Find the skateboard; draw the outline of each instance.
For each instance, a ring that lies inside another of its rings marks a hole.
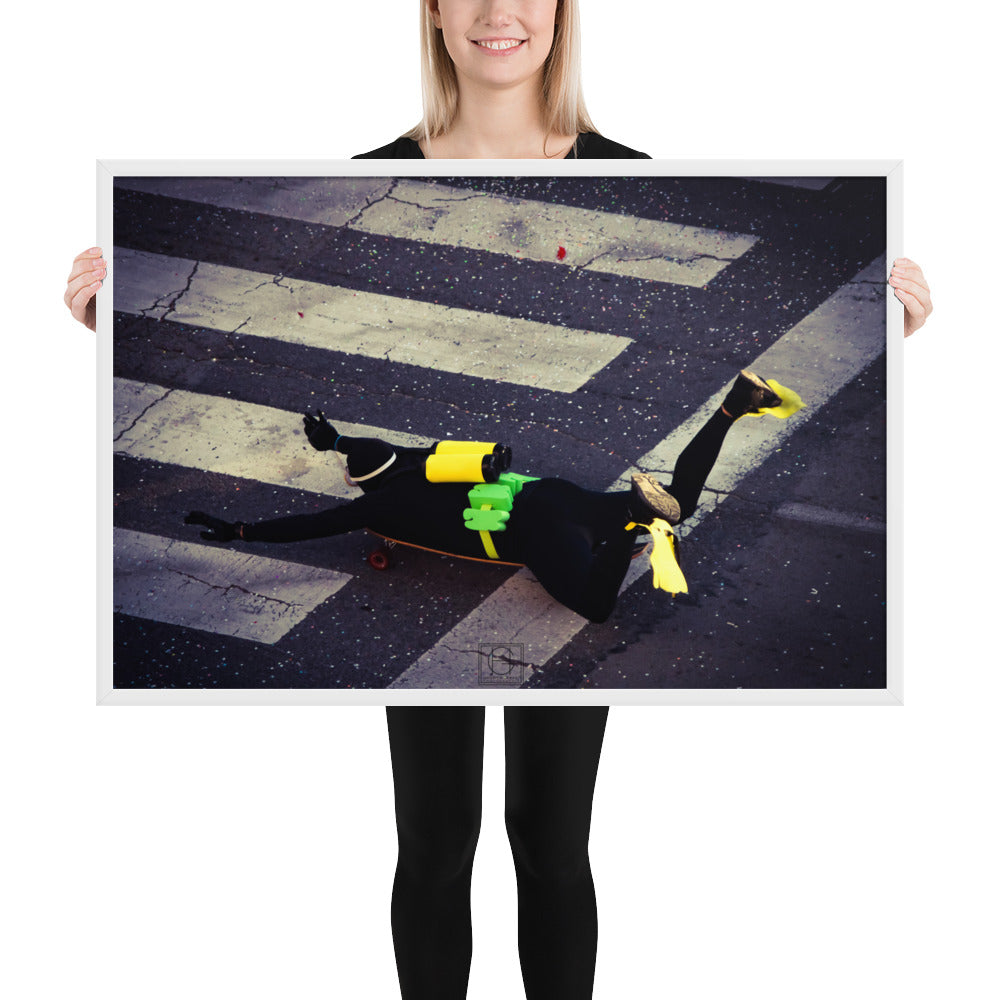
[[[439,550],[409,542],[394,539],[367,528],[369,533],[382,540],[382,543],[367,556],[367,562],[374,570],[383,571],[389,569],[392,564],[392,552],[398,546],[407,547],[459,559],[475,562],[514,567],[524,567],[524,563],[506,561],[484,557],[476,557]],[[649,544],[637,545],[630,558],[637,558],[647,551]]]

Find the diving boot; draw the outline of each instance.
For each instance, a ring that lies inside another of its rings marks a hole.
[[[734,420],[748,414],[758,414],[763,410],[779,406],[782,402],[781,397],[761,378],[748,370],[742,370],[732,388],[726,396],[722,405],[724,412]]]
[[[631,493],[628,506],[628,514],[630,521],[641,524],[649,524],[655,517],[666,521],[671,525],[677,525],[681,519],[681,510],[679,502],[652,476],[644,473],[636,473],[631,476]]]

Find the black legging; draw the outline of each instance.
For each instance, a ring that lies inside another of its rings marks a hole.
[[[527,1000],[588,1000],[592,996],[597,944],[597,909],[588,851],[592,802],[608,707],[507,707],[504,711],[506,758],[506,825],[512,849],[518,888],[518,949]],[[465,1000],[472,953],[470,894],[473,860],[480,830],[485,709],[481,706],[391,707],[387,707],[399,848],[391,911],[393,940],[403,1000]]]

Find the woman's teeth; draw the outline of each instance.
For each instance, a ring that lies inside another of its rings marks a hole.
[[[494,50],[503,50],[512,48],[521,44],[525,40],[519,40],[509,39],[511,40],[493,41],[476,41],[477,45]]]

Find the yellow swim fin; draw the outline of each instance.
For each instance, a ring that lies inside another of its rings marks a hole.
[[[760,417],[767,413],[778,418],[785,419],[804,407],[799,395],[794,391],[783,386],[774,379],[765,379],[766,383],[779,397],[780,403],[772,407],[761,408],[758,412],[746,412],[743,416]]]
[[[689,592],[687,584],[676,557],[675,538],[672,527],[664,519],[654,518],[649,525],[638,525],[647,528],[653,539],[653,549],[649,559],[653,572],[653,587],[673,594]],[[637,522],[630,522],[625,529],[636,526]]]

